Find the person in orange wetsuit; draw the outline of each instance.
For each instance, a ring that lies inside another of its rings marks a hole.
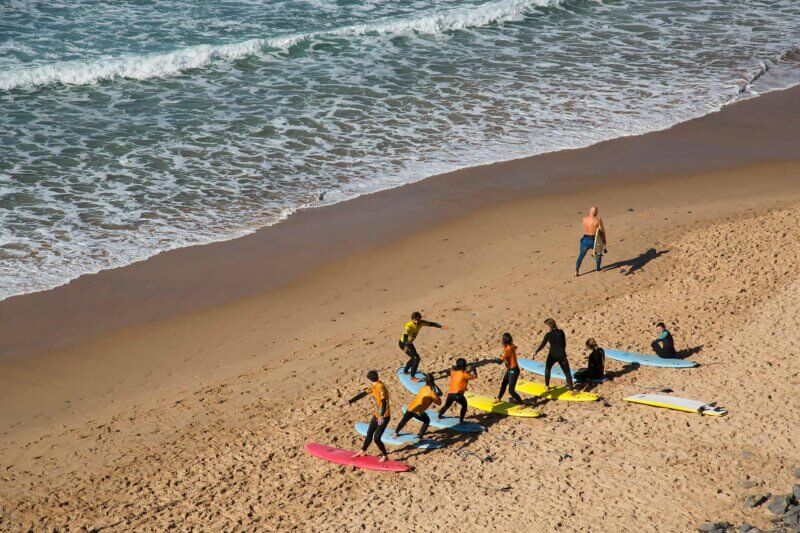
[[[376,404],[376,409],[369,423],[367,434],[363,443],[362,450],[354,454],[354,457],[360,457],[365,455],[370,443],[374,441],[381,454],[380,461],[383,462],[387,460],[387,451],[381,439],[383,434],[389,423],[391,416],[388,390],[384,384],[379,380],[378,373],[371,369],[367,374],[367,379],[371,385],[352,398],[347,402],[347,406],[351,405],[368,395],[372,395]]]
[[[398,435],[409,420],[410,421],[413,417],[423,423],[417,437],[421,439],[424,435],[428,428],[430,423],[430,418],[426,411],[432,404],[441,405],[441,400],[432,374],[425,375],[425,385],[421,388],[412,402],[408,405],[406,410],[395,431]]]
[[[515,403],[523,403],[522,398],[516,393],[516,385],[520,372],[517,360],[516,346],[514,345],[512,337],[510,333],[504,333],[502,337],[503,352],[497,363],[505,363],[506,369],[497,399],[501,402],[507,386],[509,394]]]
[[[477,378],[477,372],[475,368],[467,369],[466,359],[459,358],[450,373],[450,387],[445,403],[439,412],[437,417],[441,418],[454,402],[458,403],[461,407],[459,418],[463,424],[467,409],[467,401],[464,395],[467,389],[469,381]]]

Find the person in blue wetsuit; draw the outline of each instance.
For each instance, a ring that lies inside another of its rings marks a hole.
[[[588,215],[582,219],[583,232],[584,234],[579,243],[579,255],[576,262],[576,276],[580,276],[580,268],[585,255],[594,248],[595,242],[595,235],[599,229],[605,243],[607,243],[607,234],[602,220],[598,216],[598,207],[591,207]],[[596,270],[598,273],[601,269],[602,255],[595,256]]]
[[[663,322],[660,322],[656,325],[658,333],[658,337],[653,341],[651,345],[654,351],[659,357],[670,358],[674,358],[676,355],[673,338]]]

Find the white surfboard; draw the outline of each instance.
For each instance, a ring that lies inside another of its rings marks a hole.
[[[594,245],[592,253],[593,257],[598,257],[603,255],[605,250],[605,241],[601,230],[598,226],[595,235]]]
[[[719,407],[713,406],[708,403],[689,399],[657,394],[639,394],[624,398],[624,401],[657,407],[712,416],[723,416],[727,414],[727,410]]]

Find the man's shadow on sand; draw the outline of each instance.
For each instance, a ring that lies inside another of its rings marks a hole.
[[[636,257],[626,260],[613,263],[602,267],[602,270],[607,270],[620,269],[628,267],[628,271],[624,272],[625,276],[633,274],[644,267],[646,264],[663,255],[669,253],[670,250],[664,250],[658,251],[654,248],[650,248]]]

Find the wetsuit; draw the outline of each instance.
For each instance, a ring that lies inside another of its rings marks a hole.
[[[676,352],[674,346],[674,342],[670,332],[665,329],[651,345],[656,354],[661,357],[672,358],[676,356]]]
[[[592,379],[601,379],[604,375],[604,368],[605,354],[603,349],[598,347],[591,352],[588,359],[588,368],[582,368],[575,372],[575,380],[580,382]]]
[[[450,388],[444,405],[439,412],[439,417],[443,416],[453,403],[456,402],[461,406],[459,418],[461,423],[463,423],[467,408],[467,401],[464,395],[467,389],[468,381],[477,378],[476,374],[465,371],[455,370],[451,370]]]
[[[584,235],[579,242],[579,255],[576,262],[576,272],[578,272],[584,258],[588,251],[592,250],[595,245],[595,235]],[[598,254],[595,258],[596,268],[598,271],[601,269],[602,255]]]
[[[568,389],[573,390],[573,382],[567,357],[566,350],[566,339],[563,330],[559,329],[551,329],[544,337],[535,353],[537,353],[543,349],[545,345],[549,344],[549,352],[546,360],[545,373],[545,385],[549,388],[551,369],[556,363],[558,363],[566,377]]]
[[[498,398],[502,399],[508,385],[509,395],[517,402],[522,403],[522,398],[516,392],[516,385],[520,372],[517,361],[516,346],[512,345],[505,345],[501,360],[506,366],[506,371],[502,381]]]
[[[389,423],[391,416],[388,391],[384,384],[380,381],[376,381],[369,387],[348,401],[352,404],[370,393],[376,401],[376,410],[370,421],[365,439],[362,447],[362,451],[366,451],[373,440],[383,456],[386,455],[387,451],[381,439],[383,434]],[[378,419],[383,416],[383,423],[379,424]]]
[[[409,359],[404,368],[404,373],[409,374],[413,377],[417,370],[420,361],[420,357],[413,343],[421,328],[425,326],[440,328],[442,327],[439,323],[422,320],[417,325],[412,321],[407,322],[404,326],[404,330],[399,343],[399,347],[408,355]]]
[[[409,405],[398,425],[395,432],[399,434],[402,429],[412,417],[423,423],[418,435],[421,439],[429,427],[430,422],[430,418],[426,412],[431,404],[441,405],[441,401],[439,396],[432,387],[427,385],[422,387],[415,398]]]

